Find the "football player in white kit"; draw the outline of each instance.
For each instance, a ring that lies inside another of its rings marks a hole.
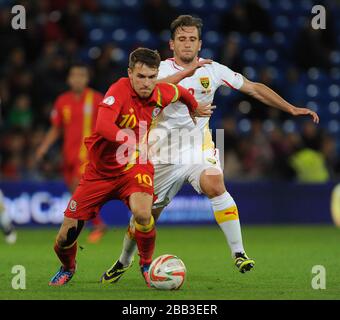
[[[149,132],[149,143],[153,152],[152,160],[154,164],[155,172],[154,182],[155,194],[158,198],[155,202],[153,208],[153,214],[156,221],[162,211],[182,187],[184,183],[189,182],[197,192],[205,194],[210,200],[216,220],[225,235],[233,257],[235,265],[241,273],[251,270],[255,264],[254,260],[247,256],[243,246],[241,230],[237,206],[232,197],[225,188],[223,173],[219,161],[218,152],[215,148],[209,129],[209,117],[198,118],[196,127],[187,115],[187,110],[178,103],[174,103],[158,115],[156,127]],[[215,92],[220,86],[226,86],[252,96],[267,105],[287,112],[294,116],[303,115],[310,115],[317,124],[319,120],[316,113],[306,108],[297,108],[286,101],[272,90],[263,84],[251,82],[243,76],[216,62],[199,58],[198,54],[202,46],[201,36],[202,20],[185,14],[172,21],[170,47],[175,57],[161,62],[158,78],[162,82],[177,83],[192,92],[198,102],[202,104],[201,115],[211,114],[213,107],[205,105],[212,103]],[[123,274],[132,264],[136,248],[134,237],[133,223],[131,222],[124,239],[122,252],[118,260],[103,275],[100,281],[112,283],[117,282]],[[196,138],[196,144],[191,145],[188,136]]]
[[[0,227],[2,231],[5,236],[5,241],[9,244],[13,244],[16,242],[17,238],[17,234],[13,225],[9,217],[5,212],[4,197],[2,192],[0,189]]]

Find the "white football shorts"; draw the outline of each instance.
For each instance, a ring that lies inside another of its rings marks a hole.
[[[220,163],[219,156],[219,150],[215,148],[203,151],[203,162],[199,164],[155,164],[154,167],[155,171],[154,178],[154,193],[159,198],[153,203],[153,208],[162,208],[167,206],[185,183],[190,183],[199,194],[202,193],[200,185],[200,177],[204,170],[211,168],[214,168],[223,173]]]

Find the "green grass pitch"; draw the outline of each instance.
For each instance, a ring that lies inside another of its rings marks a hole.
[[[0,240],[0,299],[143,299],[158,300],[183,299],[206,300],[275,299],[340,299],[340,230],[330,226],[243,226],[243,238],[248,254],[256,260],[255,269],[245,274],[239,273],[234,266],[224,236],[217,225],[200,227],[159,227],[155,256],[168,253],[176,254],[185,262],[187,269],[187,278],[182,288],[177,291],[161,291],[147,288],[139,272],[137,258],[132,268],[121,279],[118,283],[111,285],[103,285],[98,282],[101,275],[119,255],[125,228],[112,228],[99,244],[86,244],[87,231],[83,232],[78,243],[84,246],[84,250],[78,250],[78,271],[70,283],[63,287],[48,287],[48,281],[60,266],[53,251],[53,243],[58,229],[18,229],[18,242],[14,245],[8,245]],[[15,274],[11,273],[13,265],[23,265],[26,271],[26,290],[13,290],[11,283]],[[323,265],[326,270],[326,289],[314,290],[311,285],[314,275],[311,268],[316,265]]]

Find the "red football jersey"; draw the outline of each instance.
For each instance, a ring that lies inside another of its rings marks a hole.
[[[103,95],[95,90],[88,88],[87,87],[79,98],[72,91],[68,91],[60,95],[55,102],[51,115],[51,120],[52,124],[63,129],[63,158],[65,164],[82,164],[88,160],[87,150],[84,144],[84,138],[91,135],[94,131],[96,119],[98,111],[98,104],[103,100]]]
[[[118,137],[122,134],[122,129],[130,129],[131,135],[136,139],[131,139],[129,144],[132,145],[147,141],[147,134],[153,121],[162,110],[162,109],[171,103],[179,100],[185,104],[191,111],[198,107],[195,99],[187,90],[180,86],[166,83],[161,83],[157,84],[153,92],[149,98],[145,99],[141,99],[134,90],[128,78],[121,78],[109,88],[103,100],[99,105],[99,110],[95,132],[92,136],[86,139],[85,143],[89,151],[89,164],[85,172],[85,179],[109,178],[123,173],[130,169],[133,165],[127,160],[123,163],[117,158],[117,150],[125,144],[127,138],[123,141]],[[126,151],[125,155],[129,152],[125,149]]]

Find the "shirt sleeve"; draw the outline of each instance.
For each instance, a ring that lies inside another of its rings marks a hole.
[[[50,117],[51,124],[58,127],[62,127],[63,123],[62,114],[62,102],[60,97],[58,98],[57,98],[53,106],[53,108],[51,112]]]
[[[99,104],[98,108],[98,112],[95,130],[96,134],[97,133],[109,141],[118,143],[120,144],[127,143],[129,142],[118,142],[116,138],[118,133],[121,129],[117,126],[116,121],[117,120],[122,108],[123,94],[123,88],[117,84],[113,84],[109,89],[105,95],[103,100]]]
[[[238,90],[241,88],[244,82],[242,74],[233,71],[229,68],[228,67],[223,65],[216,62],[213,62],[214,74],[215,74],[220,85],[227,86],[233,89]]]
[[[172,70],[170,69],[167,61],[161,61],[159,69],[159,71],[157,79],[160,80],[165,78],[173,74]]]
[[[198,105],[197,101],[194,97],[188,90],[183,87],[182,86],[169,83],[163,83],[159,85],[162,91],[162,96],[164,97],[163,106],[165,107],[171,103],[174,103],[179,100],[181,102],[187,106],[190,111],[192,111],[196,109]]]

